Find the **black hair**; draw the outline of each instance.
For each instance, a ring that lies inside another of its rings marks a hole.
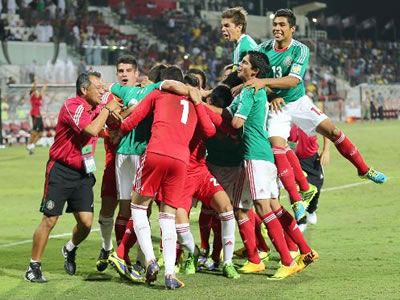
[[[184,82],[183,78],[183,74],[181,69],[177,66],[170,66],[160,72],[160,79],[163,80],[173,80],[181,82]]]
[[[292,10],[288,9],[280,9],[276,11],[274,15],[274,19],[277,17],[286,17],[290,26],[291,27],[296,26],[296,17],[293,12]]]
[[[116,62],[116,66],[118,69],[118,65],[122,63],[125,64],[131,64],[136,70],[138,66],[137,61],[134,56],[129,54],[126,54],[119,57],[118,58]]]
[[[184,76],[184,83],[196,88],[200,88],[200,84],[199,79],[193,74],[189,74],[189,73]]]
[[[79,75],[76,82],[76,91],[77,95],[81,96],[82,94],[81,88],[88,88],[90,85],[91,84],[90,77],[95,76],[93,77],[101,78],[101,73],[95,71],[91,71],[89,72],[84,72],[80,74]]]
[[[238,73],[239,72],[235,71],[231,73],[227,76],[228,77],[221,82],[231,88],[232,88],[242,83],[243,83],[243,81],[242,79],[238,77]]]
[[[210,100],[211,104],[221,108],[225,108],[230,105],[233,99],[231,92],[229,87],[225,85],[218,85],[213,89],[211,94],[210,96]]]
[[[249,51],[245,54],[249,56],[249,61],[251,65],[253,70],[256,69],[259,71],[256,76],[256,78],[265,78],[267,77],[270,70],[269,60],[267,56],[263,53],[255,51]]]
[[[202,79],[202,84],[201,88],[204,89],[206,88],[207,78],[205,72],[199,69],[195,68],[190,68],[187,72],[187,74],[191,74],[200,75],[200,76]]]
[[[157,82],[161,81],[160,77],[161,73],[161,71],[167,68],[168,67],[164,64],[157,64],[154,66],[149,70],[148,77],[149,80],[156,83]]]

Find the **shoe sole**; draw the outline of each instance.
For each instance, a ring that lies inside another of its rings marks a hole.
[[[118,261],[118,266],[113,260],[109,259],[108,262],[117,272],[121,277],[131,280],[130,279],[126,274],[126,271],[122,270],[119,266],[119,262]]]

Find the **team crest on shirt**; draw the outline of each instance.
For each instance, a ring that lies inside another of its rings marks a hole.
[[[301,65],[297,64],[293,64],[292,69],[291,67],[291,72],[295,74],[300,74],[301,70]]]
[[[138,100],[134,98],[133,97],[130,101],[129,99],[128,106],[129,107],[136,105],[138,102]]]
[[[283,61],[283,64],[288,67],[291,65],[293,60],[291,56],[287,56]]]
[[[55,206],[55,202],[52,200],[47,200],[46,204],[46,208],[49,210],[52,210]]]

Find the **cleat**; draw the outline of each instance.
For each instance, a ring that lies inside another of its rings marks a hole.
[[[100,253],[98,259],[96,263],[96,267],[99,272],[103,272],[108,266],[108,258],[112,250],[106,251],[103,247],[100,251]]]
[[[132,265],[132,268],[141,275],[144,275],[146,271],[146,270],[139,261],[136,261],[136,263]]]
[[[207,257],[205,256],[199,256],[197,264],[198,266],[198,268],[204,267],[207,261]]]
[[[296,259],[300,254],[299,250],[295,251],[289,251],[290,255],[292,258],[292,259]]]
[[[24,276],[25,280],[29,281],[33,283],[46,283],[47,281],[45,277],[43,275],[41,269],[41,263],[39,262],[31,262]]]
[[[120,276],[126,278],[130,279],[130,277],[126,275],[130,273],[128,266],[124,260],[118,257],[117,253],[115,251],[109,255],[108,260],[109,264],[117,271]]]
[[[296,259],[295,259],[301,271],[305,268],[312,263],[317,261],[319,259],[319,255],[315,250],[311,250],[311,251],[305,254],[302,254],[298,255]]]
[[[268,278],[268,280],[281,280],[300,271],[301,270],[299,266],[295,262],[290,266],[281,265],[277,270],[274,275]]]
[[[262,260],[258,265],[249,261],[246,261],[244,265],[239,269],[237,270],[241,273],[256,273],[264,271],[266,267],[265,266],[265,265]]]
[[[217,270],[219,266],[219,262],[215,262],[210,256],[203,265],[198,267],[198,271],[199,270],[216,271]]]
[[[305,208],[307,208],[309,205],[311,201],[317,193],[318,191],[317,187],[311,184],[309,184],[309,189],[306,191],[300,191]]]
[[[307,216],[307,223],[312,225],[316,225],[317,223],[317,216],[316,212],[312,212],[314,213],[308,213]]]
[[[185,284],[174,276],[172,275],[169,275],[165,276],[165,285],[166,289],[174,290],[177,289],[185,287]]]
[[[247,252],[245,247],[243,247],[239,249],[235,251],[234,250],[234,255],[240,258],[244,258],[247,257]]]
[[[259,251],[259,256],[262,262],[265,264],[269,261],[270,257],[270,252]]]
[[[235,268],[232,262],[230,263],[228,263],[224,264],[223,269],[223,275],[228,278],[233,279],[237,279],[241,277]]]
[[[79,247],[75,247],[73,250],[69,251],[66,248],[66,246],[63,246],[61,250],[64,257],[64,269],[68,275],[74,275],[76,272],[76,265],[75,261],[76,255],[76,251],[78,248]]]
[[[366,174],[359,176],[363,179],[368,179],[374,182],[375,183],[382,184],[386,182],[387,181],[387,177],[381,172],[377,171],[372,168],[370,168]]]
[[[189,253],[187,258],[180,269],[180,273],[188,275],[195,274],[197,268],[197,264],[194,262],[198,259],[193,254]]]
[[[127,272],[124,277],[128,278],[128,279],[134,283],[144,283],[144,279],[143,275],[139,273],[139,272],[135,270],[133,266],[128,266],[127,268]]]
[[[145,279],[146,283],[150,284],[152,282],[156,281],[158,273],[159,273],[160,269],[160,268],[157,263],[158,262],[152,261],[149,264],[146,269]]]
[[[293,210],[296,221],[299,223],[299,221],[305,217],[306,217],[306,214],[304,205],[303,201],[298,201],[294,203],[291,206]]]

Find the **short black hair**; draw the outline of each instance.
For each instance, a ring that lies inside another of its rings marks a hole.
[[[243,81],[242,79],[238,77],[238,73],[239,72],[235,71],[231,73],[227,76],[227,78],[222,81],[222,83],[232,88],[238,85],[243,83]]]
[[[187,72],[187,74],[191,74],[200,75],[202,79],[202,84],[201,88],[204,89],[206,88],[207,80],[207,78],[205,72],[197,68],[190,68]]]
[[[270,66],[268,57],[263,53],[256,51],[247,51],[246,55],[249,55],[249,61],[251,65],[253,70],[256,69],[259,71],[256,76],[256,78],[266,78],[268,75],[270,71]]]
[[[161,71],[167,68],[168,67],[164,64],[157,64],[154,66],[149,70],[148,77],[149,80],[156,83],[161,81],[160,74],[161,76]]]
[[[293,12],[292,10],[288,9],[279,9],[275,12],[274,16],[274,20],[277,17],[286,17],[290,26],[291,27],[296,26],[296,17]]]
[[[210,101],[212,105],[222,108],[225,108],[230,105],[233,99],[231,92],[229,87],[225,85],[218,85],[213,89],[211,94],[210,97]]]
[[[95,71],[91,71],[89,72],[84,72],[80,74],[79,75],[76,82],[76,94],[80,96],[82,95],[81,87],[82,88],[88,88],[90,85],[91,84],[90,77],[95,76],[93,77],[101,78],[101,73]]]
[[[117,58],[116,65],[117,69],[118,67],[118,65],[122,63],[125,64],[131,64],[136,70],[138,66],[138,65],[137,61],[133,55],[127,54],[125,54]]]
[[[196,88],[200,88],[200,82],[198,78],[193,74],[186,74],[184,77],[184,83]]]
[[[177,66],[173,65],[175,66],[170,66],[160,72],[160,79],[163,80],[173,80],[178,81],[184,83],[183,76],[184,78],[182,70]]]

